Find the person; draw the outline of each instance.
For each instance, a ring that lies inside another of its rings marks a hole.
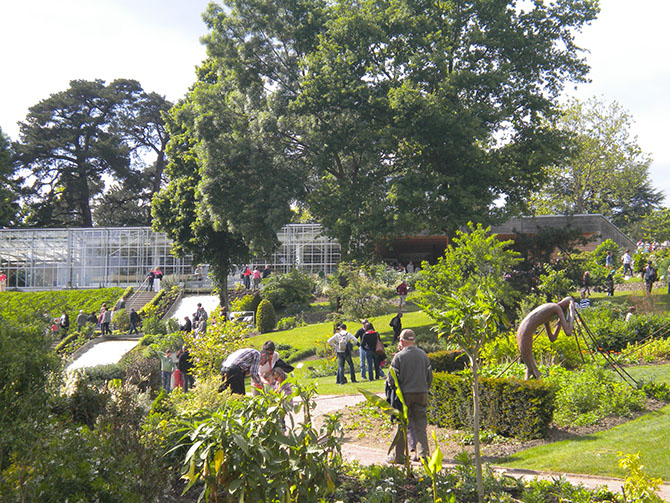
[[[192,374],[192,369],[193,365],[192,360],[190,354],[186,345],[183,345],[182,348],[181,353],[178,358],[177,367],[181,371],[183,378],[183,389],[185,393],[194,386],[194,378]]]
[[[163,387],[168,394],[171,390],[171,386],[172,374],[175,368],[174,363],[172,359],[172,351],[168,349],[164,354],[157,352],[160,360],[161,373],[162,379],[162,383]]]
[[[412,274],[415,272],[415,267],[412,261],[410,260],[407,265],[405,269],[407,273]]]
[[[148,272],[146,277],[147,285],[147,290],[149,291],[153,291],[154,287],[155,274],[153,269]]]
[[[270,357],[265,359],[265,362],[259,365],[259,373],[261,382],[261,386],[259,387],[252,383],[252,393],[255,395],[266,388],[264,386],[273,386],[274,382],[272,375],[272,371],[279,358],[279,354],[275,351],[275,347],[273,341],[267,341],[265,347],[267,351],[272,350],[272,353]]]
[[[271,272],[270,266],[266,264],[262,274],[262,278],[264,279],[270,276]]]
[[[253,288],[257,291],[260,287],[261,279],[261,272],[259,268],[259,266],[256,266],[252,274],[253,284]]]
[[[203,280],[202,268],[201,265],[197,265],[195,269],[194,268],[194,273],[193,273],[196,280],[200,282]]]
[[[7,275],[3,272],[5,271],[0,271],[0,292],[5,291],[7,282]]]
[[[360,361],[361,375],[362,379],[366,379],[366,365],[367,359],[365,351],[362,346],[362,338],[366,331],[364,326],[368,323],[368,319],[361,319],[361,328],[359,328],[354,337],[358,340],[359,346],[359,355]]]
[[[283,369],[276,367],[273,368],[271,376],[274,382],[274,391],[279,394],[283,395],[282,402],[284,408],[288,413],[293,407],[292,397],[293,391],[291,383],[287,381],[287,375]],[[282,432],[286,434],[286,425],[283,416],[281,419]]]
[[[182,351],[183,350],[179,349],[176,354],[177,364],[175,364],[175,368],[173,372],[174,385],[174,389],[180,388],[183,392],[184,386],[184,380],[182,371],[178,368],[178,361],[181,355]]]
[[[614,268],[614,260],[613,253],[610,249],[610,251],[607,251],[606,259],[605,260],[605,264],[606,268],[610,270]]]
[[[625,253],[623,254],[621,258],[623,265],[623,276],[625,277],[628,271],[629,276],[634,276],[632,267],[633,259],[630,253],[630,249],[626,249]]]
[[[192,329],[192,323],[189,317],[188,316],[184,316],[184,322],[180,327],[180,331],[184,332],[185,333],[190,333]]]
[[[627,310],[625,317],[625,321],[626,323],[630,322],[630,321],[633,316],[635,312],[635,307],[633,306]]]
[[[69,317],[67,313],[63,310],[61,315],[59,319],[59,327],[61,331],[62,335],[62,337],[66,337],[69,327]]]
[[[250,289],[251,287],[250,280],[251,272],[249,267],[245,266],[244,272],[242,274],[242,278],[246,289]]]
[[[583,290],[582,291],[583,296],[587,296],[591,294],[590,287],[590,273],[587,269],[587,271],[584,271],[582,279]]]
[[[138,327],[140,323],[140,317],[138,313],[136,312],[134,308],[133,309],[132,307],[129,315],[129,319],[130,329],[127,335],[130,335],[134,333],[139,334]]]
[[[576,313],[574,299],[571,297],[567,297],[556,303],[546,303],[539,306],[534,309],[522,320],[517,331],[517,343],[522,361],[527,366],[525,377],[527,380],[531,377],[540,378],[540,373],[536,365],[532,352],[532,346],[535,333],[538,327],[544,326],[550,341],[553,342],[557,339],[561,327],[567,336],[572,335]],[[558,317],[558,322],[553,333],[551,331],[550,321]]]
[[[110,309],[109,311],[105,305],[103,308],[101,326],[102,335],[110,335],[112,334],[110,326],[112,319],[112,313]]]
[[[646,293],[651,294],[654,282],[657,280],[657,272],[654,266],[650,260],[645,268],[644,267],[643,274],[644,280],[646,287]]]
[[[611,270],[605,279],[605,282],[607,290],[607,295],[609,296],[613,296],[615,287],[614,278],[615,270]]]
[[[98,317],[95,312],[96,311],[92,311],[90,315],[87,317],[87,321],[88,323],[92,323],[96,325],[96,328],[98,328]]]
[[[222,384],[219,391],[230,389],[232,393],[246,395],[244,381],[245,375],[249,375],[253,384],[257,387],[262,387],[262,382],[259,370],[261,365],[263,365],[273,357],[275,348],[273,341],[268,341],[263,345],[262,352],[252,348],[243,348],[236,351],[231,354],[223,361],[221,370],[222,376]]]
[[[590,308],[591,304],[590,299],[586,296],[584,292],[581,292],[581,297],[578,306],[579,309],[582,310]]]
[[[194,315],[194,320],[197,320],[197,328],[200,333],[205,333],[206,331],[207,322],[208,318],[208,314],[204,308],[201,303],[198,303],[196,312]]]
[[[338,368],[337,372],[336,383],[342,385],[348,383],[344,374],[344,370],[345,362],[349,363],[351,383],[356,383],[355,372],[352,356],[353,345],[359,344],[358,340],[350,333],[348,332],[345,324],[340,324],[335,330],[334,335],[326,341],[333,347],[336,352],[338,363]]]
[[[88,320],[86,315],[83,310],[80,310],[78,315],[76,319],[77,329],[80,332],[86,324]]]
[[[154,290],[155,292],[159,292],[161,288],[161,281],[163,277],[163,273],[159,267],[157,266],[154,271],[154,280],[153,284]]]
[[[401,319],[402,317],[402,313],[400,310],[396,315],[396,316],[391,319],[389,325],[393,330],[394,335],[393,336],[393,342],[394,344],[398,341],[400,332],[402,331],[402,323]]]
[[[113,309],[114,312],[118,311],[122,309],[125,309],[126,301],[126,297],[124,296],[122,296],[116,303]]]
[[[371,323],[367,322],[364,326],[365,332],[362,338],[361,345],[365,351],[367,364],[369,381],[372,381],[380,378],[381,371],[379,359],[376,353],[377,342],[379,340],[379,334],[374,329]],[[373,378],[373,367],[375,376]]]
[[[403,279],[400,284],[396,287],[396,293],[398,294],[399,298],[399,309],[400,311],[405,304],[405,303],[408,290],[407,284]]]
[[[429,455],[429,448],[427,434],[427,412],[428,396],[433,378],[432,370],[429,358],[423,350],[415,346],[415,333],[410,329],[406,329],[401,332],[399,339],[402,350],[395,355],[391,363],[391,367],[395,372],[407,409],[408,419],[413,431],[417,452],[417,456],[427,460]],[[394,463],[404,464],[405,452],[405,441],[399,441],[395,447]],[[388,381],[393,382],[390,372]]]

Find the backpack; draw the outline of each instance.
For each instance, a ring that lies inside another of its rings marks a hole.
[[[645,272],[645,280],[649,282],[653,282],[657,280],[657,275],[656,271],[653,267],[649,266],[648,266]]]

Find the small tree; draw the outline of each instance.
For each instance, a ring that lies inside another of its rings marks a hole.
[[[507,249],[510,241],[502,242],[490,234],[490,229],[468,223],[468,233],[459,232],[436,265],[423,264],[419,279],[416,284],[417,298],[415,302],[437,323],[436,329],[443,335],[460,346],[467,355],[472,369],[473,405],[473,425],[477,486],[479,502],[483,502],[483,491],[479,437],[479,393],[478,380],[479,354],[483,345],[497,337],[498,328],[505,319],[502,301],[510,292],[503,275],[519,260],[516,252]]]

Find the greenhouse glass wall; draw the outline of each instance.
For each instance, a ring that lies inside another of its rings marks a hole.
[[[90,288],[108,286],[128,286],[141,284],[149,270],[157,266],[161,268],[166,276],[174,276],[178,282],[183,283],[193,278],[194,264],[191,256],[175,257],[171,252],[171,241],[163,234],[144,228],[14,229],[0,230],[0,270],[7,274],[7,288],[32,289]],[[321,235],[321,227],[317,224],[286,225],[279,233],[281,247],[268,259],[254,258],[249,266],[269,264],[273,271],[286,272],[296,266],[312,272],[324,271],[327,275],[334,270],[340,257],[340,246]],[[234,282],[239,273],[235,270],[228,282]],[[208,271],[205,263],[202,270]]]

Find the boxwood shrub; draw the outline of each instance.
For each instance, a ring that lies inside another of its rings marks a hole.
[[[547,433],[554,411],[554,389],[542,380],[531,380],[527,381],[511,378],[480,378],[480,387],[481,427],[503,436],[525,439],[543,438]],[[451,428],[470,428],[472,424],[472,391],[471,382],[466,377],[442,372],[435,374],[428,406],[428,419],[431,424]]]

